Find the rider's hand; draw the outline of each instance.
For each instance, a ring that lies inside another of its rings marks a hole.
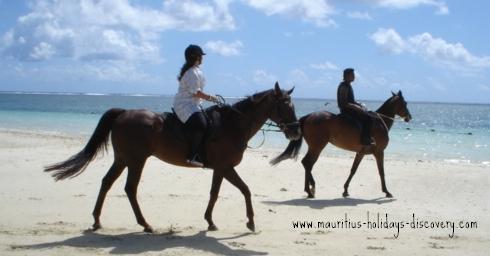
[[[209,99],[208,100],[215,103],[219,103],[219,99],[215,96],[209,95]]]
[[[363,103],[357,102],[359,106],[363,111],[367,111],[368,110],[365,104]]]

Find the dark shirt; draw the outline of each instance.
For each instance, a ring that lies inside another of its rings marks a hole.
[[[355,100],[353,90],[350,83],[344,81],[339,84],[339,85],[337,93],[337,98],[338,106],[340,110],[340,112],[345,112],[346,110],[348,111],[347,105],[350,103],[357,104]]]

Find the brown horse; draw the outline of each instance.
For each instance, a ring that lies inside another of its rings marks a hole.
[[[308,194],[308,198],[314,198],[315,194],[315,182],[312,175],[312,169],[320,154],[324,147],[330,142],[340,148],[351,151],[356,152],[356,154],[349,177],[345,183],[343,195],[345,197],[349,196],[348,189],[349,184],[365,154],[373,154],[376,160],[381,181],[382,190],[390,199],[392,196],[386,186],[384,174],[384,151],[388,144],[389,140],[388,133],[394,122],[395,115],[402,117],[406,123],[412,119],[401,91],[396,94],[394,93],[376,112],[372,113],[376,117],[371,130],[371,135],[375,140],[376,145],[367,147],[360,144],[360,130],[351,122],[354,120],[348,120],[340,115],[336,115],[326,111],[314,112],[300,118],[300,125],[302,132],[302,136],[308,144],[308,150],[302,161],[305,171],[305,183],[304,190]],[[302,139],[291,141],[285,151],[280,155],[272,160],[271,164],[275,165],[284,160],[290,158],[296,158],[302,145]]]
[[[146,160],[152,155],[168,163],[179,166],[192,167],[185,161],[190,147],[185,141],[179,140],[170,126],[160,114],[145,110],[109,109],[101,118],[93,134],[85,147],[82,151],[63,162],[52,165],[45,168],[46,172],[55,172],[51,175],[57,180],[61,180],[79,175],[102,149],[106,147],[110,132],[114,153],[114,161],[108,172],[104,177],[93,213],[94,221],[93,230],[101,229],[100,216],[103,204],[107,193],[116,179],[120,176],[124,169],[128,166],[128,172],[125,190],[137,220],[137,223],[144,227],[144,232],[153,232],[152,228],[146,221],[142,214],[137,199],[137,189]],[[274,89],[261,92],[249,97],[230,106],[218,108],[214,107],[221,117],[219,121],[220,125],[205,144],[205,167],[213,169],[213,176],[209,202],[204,217],[209,225],[207,230],[218,230],[212,219],[212,212],[215,205],[223,178],[227,180],[241,191],[245,198],[248,221],[247,226],[253,232],[255,228],[250,190],[234,169],[241,161],[248,142],[269,118],[278,125],[288,139],[298,139],[301,134],[290,96],[294,88],[288,91],[282,91],[276,81]]]

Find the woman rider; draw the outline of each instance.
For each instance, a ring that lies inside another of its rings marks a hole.
[[[207,120],[202,110],[201,104],[203,100],[214,102],[217,102],[217,97],[204,93],[203,89],[205,85],[205,79],[202,72],[198,66],[202,63],[204,52],[198,45],[194,45],[190,44],[185,51],[185,63],[182,67],[178,77],[179,85],[178,91],[174,98],[173,107],[175,112],[178,117],[185,125],[191,140],[191,149],[187,159],[187,162],[192,165],[199,167],[203,166],[202,160],[198,156],[199,149],[206,131],[208,125]]]

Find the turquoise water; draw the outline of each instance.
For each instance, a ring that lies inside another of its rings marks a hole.
[[[390,133],[390,144],[386,152],[386,157],[394,159],[425,160],[434,160],[447,161],[453,163],[470,163],[490,165],[490,105],[426,103],[413,103],[409,102],[408,107],[411,112],[413,119],[409,124],[401,121],[395,123]],[[157,112],[170,111],[172,98],[167,96],[157,96],[93,95],[0,93],[0,129],[10,129],[87,136],[91,134],[101,115],[108,109],[113,107],[130,108],[146,108]],[[313,111],[327,110],[337,114],[338,110],[334,101],[307,99],[294,99],[298,117]],[[288,142],[281,133],[267,132],[265,138],[264,148],[271,148],[278,151],[284,149]],[[329,145],[323,154],[334,155],[353,155]],[[259,132],[249,145],[258,146],[265,137]],[[368,108],[375,110],[382,102],[366,102]],[[229,99],[230,104],[236,100]]]

